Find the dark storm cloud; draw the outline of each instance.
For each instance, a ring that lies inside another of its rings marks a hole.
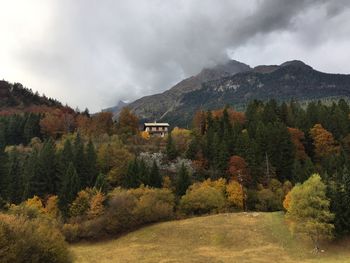
[[[47,87],[51,87],[51,91],[62,100],[81,107],[86,105],[95,110],[114,104],[120,99],[132,100],[141,96],[163,91],[184,77],[195,74],[204,67],[213,65],[228,59],[228,53],[242,60],[253,64],[282,62],[286,58],[291,56],[313,62],[312,66],[327,69],[326,64],[317,59],[317,52],[324,52],[324,48],[333,53],[326,44],[331,41],[344,38],[338,45],[346,46],[349,33],[347,28],[333,27],[338,23],[350,23],[348,12],[350,1],[300,0],[259,0],[249,1],[179,0],[175,1],[153,0],[130,0],[126,1],[98,0],[59,0],[50,1],[52,16],[41,39],[24,41],[16,54],[16,59],[21,61],[24,70],[40,79],[45,79],[45,87],[32,87],[43,90]],[[328,61],[330,65],[334,65],[335,61]],[[345,65],[340,61],[341,69]],[[310,54],[311,45],[314,53]]]

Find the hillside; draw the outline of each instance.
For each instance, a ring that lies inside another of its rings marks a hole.
[[[300,61],[289,61],[280,65],[264,66],[259,66],[253,69],[246,65],[238,68],[239,70],[233,70],[228,74],[203,74],[211,77],[199,77],[203,72],[196,76],[185,80],[176,85],[164,93],[142,98],[130,104],[129,107],[138,115],[143,119],[153,119],[169,121],[173,124],[185,126],[189,125],[195,111],[199,109],[210,109],[221,108],[227,105],[231,105],[237,108],[242,108],[250,101],[254,99],[265,100],[273,98],[280,101],[284,101],[292,99],[296,99],[300,101],[329,98],[350,97],[350,75],[334,74],[323,73],[316,70]]]
[[[12,84],[6,81],[2,80],[0,83],[0,115],[3,115],[27,111],[32,112],[38,112],[45,111],[45,108],[50,107],[62,107],[62,104],[56,100],[49,98],[45,96],[41,96],[37,93],[35,93],[30,89],[23,87],[23,85],[19,83]]]
[[[350,262],[350,244],[339,244],[337,248],[324,246],[325,252],[317,256],[310,253],[311,249],[307,241],[300,242],[292,237],[284,223],[283,214],[279,213],[235,213],[233,214],[223,214],[162,223],[143,228],[114,240],[97,243],[84,243],[73,245],[71,250],[75,253],[77,263],[90,262],[103,263],[118,262],[231,262],[249,263],[254,262],[266,263],[275,262],[289,263],[318,262],[324,263],[337,262],[345,263]]]

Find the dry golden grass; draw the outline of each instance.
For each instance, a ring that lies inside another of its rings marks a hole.
[[[93,263],[128,262],[142,262],[149,263],[158,262],[167,263],[184,262],[188,263],[193,262],[203,263],[208,262],[218,263],[228,262],[232,263],[236,262],[243,263],[250,262],[269,263],[273,262],[294,263],[300,262],[311,263],[321,262],[326,263],[350,263],[350,244],[325,246],[325,252],[315,256],[311,252],[312,248],[308,242],[294,239],[290,234],[284,222],[282,213],[232,213],[193,218],[179,221],[167,222],[150,226],[128,234],[115,240],[97,243],[82,243],[72,246],[72,250],[76,257],[76,263],[89,262]]]

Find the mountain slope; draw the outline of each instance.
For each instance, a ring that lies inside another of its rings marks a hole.
[[[186,79],[180,82],[170,89],[162,93],[144,97],[133,102],[128,105],[129,108],[142,119],[154,120],[154,119],[158,120],[164,118],[167,113],[177,108],[183,96],[187,93],[200,89],[202,84],[207,81],[218,79],[236,74],[237,73],[252,70],[249,66],[243,63],[232,60],[224,64],[218,65],[212,68],[203,69],[199,74]]]
[[[114,114],[115,115],[117,115],[122,109],[123,108],[127,106],[129,104],[123,101],[121,99],[116,106],[104,109],[103,112],[110,112]]]
[[[61,103],[56,100],[42,96],[37,93],[33,93],[33,91],[27,88],[23,87],[20,83],[16,83],[12,84],[6,81],[2,80],[0,83],[0,115],[16,113],[27,111],[31,112],[33,111],[40,112],[40,106],[44,112],[46,107],[63,107]]]
[[[280,65],[264,65],[256,67],[252,69],[248,66],[243,64],[229,72],[221,71],[219,66],[212,69],[204,70],[196,76],[186,79],[164,93],[142,98],[130,104],[129,107],[142,119],[167,121],[175,125],[185,126],[189,125],[195,111],[199,109],[209,110],[210,109],[221,108],[227,105],[231,105],[237,108],[242,108],[250,101],[254,99],[267,100],[273,98],[280,101],[284,101],[292,99],[296,99],[300,101],[330,98],[350,97],[350,75],[338,74],[331,74],[320,72],[300,61],[295,60],[286,62]],[[235,60],[234,64],[239,65]]]
[[[220,79],[203,83],[201,89],[188,93],[184,96],[176,109],[168,114],[167,118],[173,122],[183,124],[188,123],[197,109],[212,109],[224,107],[226,105],[232,105],[237,108],[242,107],[252,100],[257,99],[262,100],[275,99],[281,101],[296,99],[300,101],[321,99],[332,97],[350,97],[350,75],[332,74],[323,73],[315,70],[299,61],[287,62],[276,68],[265,68],[261,74],[262,68]]]

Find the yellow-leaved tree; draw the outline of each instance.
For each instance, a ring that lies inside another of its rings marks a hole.
[[[228,203],[234,207],[239,209],[243,209],[244,207],[244,192],[241,184],[234,180],[233,180],[227,185],[226,190]]]
[[[320,241],[324,239],[331,238],[333,234],[334,225],[332,223],[334,216],[330,211],[330,202],[326,195],[326,186],[322,181],[320,175],[314,173],[309,179],[302,184],[297,184],[291,191],[285,205],[287,212],[286,216],[291,222],[292,231],[298,233],[308,236],[312,241],[314,245],[314,251],[319,252]]]

